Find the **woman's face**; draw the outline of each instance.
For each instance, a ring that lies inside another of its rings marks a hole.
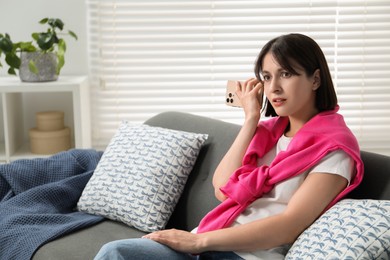
[[[280,116],[287,116],[291,119],[296,119],[302,122],[306,122],[318,112],[315,105],[315,91],[320,85],[320,75],[318,69],[312,76],[308,77],[303,69],[299,66],[295,66],[294,69],[301,75],[294,75],[282,68],[270,52],[264,57],[262,69],[262,77],[264,81],[264,92],[276,112]]]

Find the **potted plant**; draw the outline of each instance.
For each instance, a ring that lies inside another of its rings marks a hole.
[[[66,49],[66,44],[64,39],[59,36],[62,35],[68,35],[77,40],[77,35],[69,29],[67,33],[62,33],[65,24],[58,18],[44,18],[38,23],[49,25],[47,31],[38,33],[32,33],[32,41],[13,43],[10,36],[7,34],[0,34],[0,59],[3,54],[5,57],[5,62],[9,65],[8,73],[12,75],[16,75],[16,70],[19,70],[19,76],[22,81],[52,81],[57,80],[59,74],[65,63],[64,57]],[[0,67],[2,67],[1,61],[0,63]]]

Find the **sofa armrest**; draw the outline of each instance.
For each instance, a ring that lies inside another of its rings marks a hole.
[[[390,157],[383,155],[365,151],[361,151],[361,156],[364,163],[364,171],[365,171],[362,183],[353,191],[348,195],[349,198],[360,199],[375,199],[390,200]]]

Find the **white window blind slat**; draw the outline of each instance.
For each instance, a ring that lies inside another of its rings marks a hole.
[[[362,149],[390,155],[390,101],[390,14],[390,0],[309,0],[299,1],[281,0],[273,1],[175,0],[168,1],[162,0],[87,0],[91,91],[93,142],[94,147],[104,147],[109,141],[122,119],[137,124],[158,113],[169,110],[183,111],[236,123],[242,123],[243,114],[240,109],[224,106],[225,87],[227,79],[245,79],[253,76],[253,64],[262,46],[270,39],[285,33],[297,32],[307,34],[317,41],[326,55],[338,95],[340,107],[347,123],[358,138]]]

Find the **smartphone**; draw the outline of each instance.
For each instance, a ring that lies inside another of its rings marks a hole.
[[[229,80],[227,81],[226,96],[226,105],[236,107],[242,107],[240,100],[236,94],[236,87],[237,81],[235,80]],[[243,82],[239,82],[242,84],[243,84]]]
[[[236,94],[236,88],[237,80],[228,80],[227,83],[226,93],[226,97],[225,101],[226,105],[236,107],[242,107],[240,100]],[[262,105],[263,101],[263,89],[261,89],[259,93],[258,98],[260,105]],[[239,81],[242,86],[244,83],[244,81]]]

